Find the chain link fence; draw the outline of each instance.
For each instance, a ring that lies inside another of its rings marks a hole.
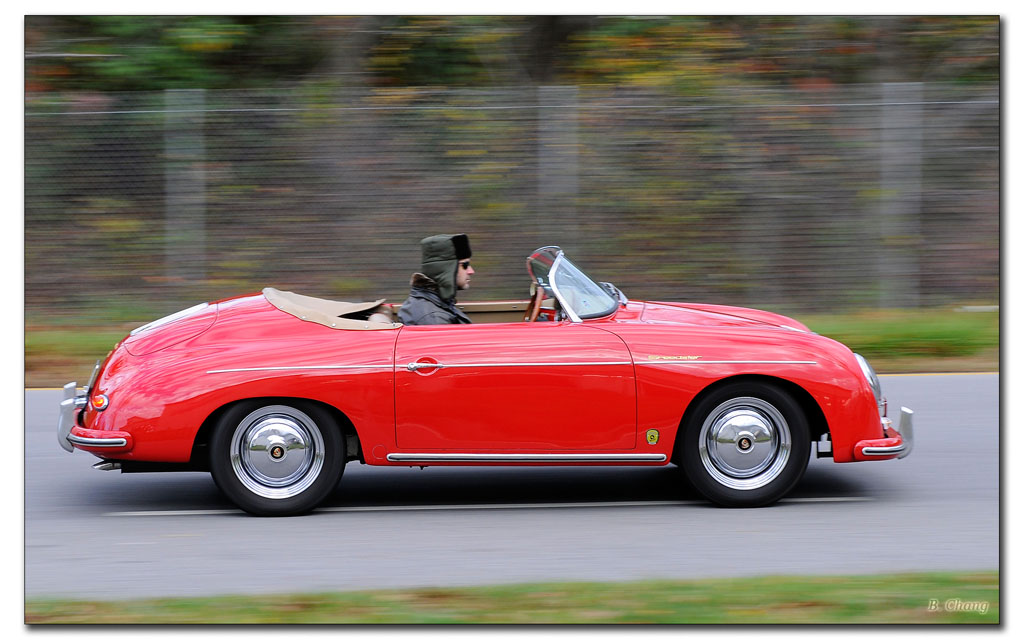
[[[102,322],[106,319],[144,320],[206,300],[250,293],[268,286],[334,299],[405,299],[410,274],[418,269],[420,237],[465,231],[471,237],[477,274],[463,301],[526,297],[525,257],[539,245],[558,244],[595,279],[613,281],[631,298],[715,302],[799,312],[997,302],[999,295],[999,87],[914,83],[806,89],[738,89],[706,97],[679,97],[656,91],[583,86],[475,90],[397,89],[362,91],[300,86],[263,91],[176,91],[121,94],[27,95],[25,126],[25,302],[29,321]]]

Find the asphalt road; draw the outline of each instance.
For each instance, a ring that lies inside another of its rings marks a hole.
[[[882,376],[883,388],[895,413],[901,404],[915,409],[915,451],[905,460],[838,465],[827,459],[812,459],[805,477],[787,501],[763,509],[721,509],[700,501],[679,479],[677,468],[466,468],[388,469],[349,464],[338,490],[323,508],[302,518],[250,518],[223,499],[207,474],[125,474],[92,470],[93,456],[59,449],[55,436],[59,391],[25,391],[25,593],[27,597],[69,596],[101,599],[218,594],[292,592],[547,581],[614,581],[659,578],[681,579],[776,574],[845,574],[945,570],[990,570],[999,568],[999,375]]]

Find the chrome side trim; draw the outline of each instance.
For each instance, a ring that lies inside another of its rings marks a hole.
[[[128,441],[124,438],[84,438],[73,435],[68,435],[67,440],[74,444],[91,447],[109,447],[113,448],[126,446]]]
[[[665,454],[511,454],[489,453],[461,453],[453,454],[431,453],[393,453],[387,455],[387,460],[395,462],[661,462],[667,459]]]
[[[468,363],[452,364],[417,362],[411,362],[401,367],[409,371],[416,371],[420,369],[470,368],[507,367],[527,367],[550,366],[599,366],[622,365],[629,365],[634,364],[630,361],[609,361],[605,362],[531,362],[509,363]]]
[[[778,360],[650,360],[646,361],[638,361],[634,364],[641,365],[689,365],[714,364],[787,364],[810,365],[818,365],[817,361],[800,361]]]
[[[634,364],[641,365],[689,365],[714,364],[783,364],[816,365],[817,361],[755,360],[695,360],[689,361],[667,360],[636,361],[626,361],[549,362],[514,362],[492,363],[461,363],[453,364],[412,362],[396,367],[411,371],[415,371],[419,369],[515,367],[567,366],[617,366]],[[207,374],[242,372],[276,371],[329,370],[373,369],[392,369],[395,365],[322,365],[251,367],[208,370]]]
[[[392,369],[394,365],[389,364],[385,365],[321,365],[299,366],[281,366],[259,367],[237,368],[210,370],[205,372],[208,374],[238,372],[273,371],[304,370],[333,370],[356,369]]]

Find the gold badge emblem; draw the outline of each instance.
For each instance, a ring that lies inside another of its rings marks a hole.
[[[687,361],[698,360],[703,356],[695,355],[648,355],[648,360],[676,360]]]
[[[649,429],[646,433],[647,444],[653,445],[657,444],[659,438],[659,434],[658,430],[654,429]]]

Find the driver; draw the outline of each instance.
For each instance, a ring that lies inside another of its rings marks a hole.
[[[469,289],[470,276],[475,273],[470,261],[471,253],[468,236],[464,234],[451,235],[435,235],[421,240],[422,258],[421,272],[414,273],[411,279],[411,291],[409,297],[402,305],[398,314],[399,321],[407,325],[470,324],[471,320],[455,305],[455,291]]]

